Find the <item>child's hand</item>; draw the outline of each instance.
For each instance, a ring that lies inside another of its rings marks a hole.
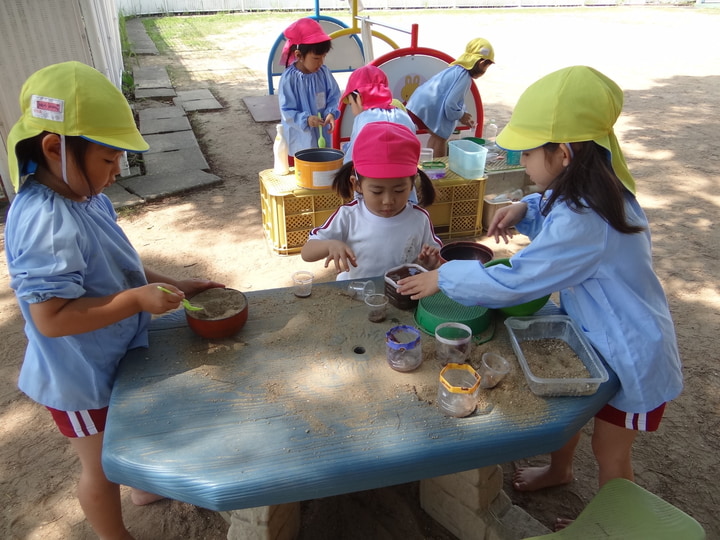
[[[467,112],[460,118],[460,123],[466,126],[471,128],[475,126],[475,122],[471,114]]]
[[[324,125],[324,123],[322,119],[316,115],[310,115],[307,120],[309,128],[316,128],[320,127]]]
[[[501,236],[506,244],[513,235],[512,228],[523,219],[527,210],[527,203],[519,202],[501,208],[497,210],[487,231],[487,236],[493,236],[498,244]]]
[[[325,119],[323,123],[323,126],[329,125],[328,130],[329,134],[333,132],[335,128],[335,119],[333,115],[332,114],[328,114]]]
[[[180,280],[177,283],[177,288],[184,292],[188,299],[205,290],[212,288],[225,288],[224,284],[213,281],[209,279],[191,278],[192,279]]]
[[[426,245],[423,245],[420,253],[417,259],[417,263],[429,270],[433,270],[439,267],[444,261],[440,255],[440,249],[436,246]]]
[[[172,285],[165,283],[152,283],[147,285],[137,288],[138,296],[141,310],[157,315],[165,313],[178,308],[185,295],[183,291]],[[159,287],[167,289],[170,293],[163,291]]]
[[[344,242],[337,240],[328,240],[326,246],[328,250],[328,254],[325,261],[325,267],[327,268],[331,261],[334,262],[335,268],[337,273],[350,270],[351,265],[357,268],[357,261],[354,253]]]
[[[438,279],[438,270],[426,272],[421,272],[413,276],[399,280],[397,289],[400,294],[407,295],[411,295],[411,299],[415,300],[423,298],[439,292]]]

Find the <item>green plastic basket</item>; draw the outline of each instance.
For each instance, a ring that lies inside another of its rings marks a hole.
[[[487,308],[479,306],[465,306],[449,298],[442,291],[420,300],[415,312],[415,322],[422,331],[434,336],[436,327],[441,323],[450,322],[458,322],[466,325],[471,328],[474,336],[482,333],[490,326],[492,319],[492,312]]]

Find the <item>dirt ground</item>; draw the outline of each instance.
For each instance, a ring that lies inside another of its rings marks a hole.
[[[519,95],[531,82],[551,71],[572,64],[589,64],[615,79],[625,91],[626,103],[617,131],[638,184],[638,195],[649,216],[655,241],[655,265],[666,291],[676,324],[686,380],[685,392],[669,406],[659,432],[639,435],[633,456],[637,482],[695,517],[705,526],[709,538],[720,538],[717,448],[720,441],[720,370],[716,348],[720,331],[719,237],[717,224],[720,151],[716,143],[720,127],[720,50],[715,43],[720,9],[626,7],[610,9],[536,10],[401,11],[371,13],[375,19],[403,28],[419,23],[421,44],[457,56],[472,37],[484,36],[496,46],[497,62],[478,83],[487,115],[504,126]],[[286,14],[240,25],[231,33],[211,37],[214,47],[176,50],[157,57],[141,57],[139,63],[168,65],[177,90],[209,88],[225,107],[222,111],[192,114],[192,124],[213,171],[224,180],[220,186],[172,198],[121,214],[120,222],[149,267],[177,276],[209,276],[243,291],[288,286],[291,271],[310,268],[324,281],[334,278],[320,263],[306,264],[297,256],[280,256],[272,252],[263,236],[257,172],[272,166],[271,141],[264,125],[254,122],[242,98],[267,94],[265,70],[270,48],[284,27],[297,16]],[[25,344],[22,320],[4,272],[0,277],[0,326],[4,338],[0,354],[0,537],[18,539],[93,539],[74,495],[79,463],[45,411],[17,391],[16,382]],[[448,539],[453,537],[419,508],[415,483],[304,503],[302,538]],[[138,539],[224,538],[228,526],[216,513],[175,501],[162,501],[143,508],[133,506],[124,487],[123,500],[127,525]],[[514,493],[508,481],[515,463],[504,464],[507,490],[513,501],[549,527],[556,516],[575,516],[596,492],[596,468],[586,435],[577,454],[574,483],[536,493]],[[523,247],[522,239],[506,249],[480,237],[501,256]],[[385,31],[402,46],[409,44],[409,37]],[[521,463],[545,464],[546,456],[523,459]],[[338,18],[349,21],[348,13],[334,13]]]

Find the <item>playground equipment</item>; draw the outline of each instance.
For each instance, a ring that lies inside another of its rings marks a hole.
[[[371,30],[371,23],[368,18],[357,17],[357,0],[351,0],[352,27],[349,27],[339,19],[319,14],[319,0],[315,0],[315,14],[311,17],[317,21],[333,41],[333,46],[325,60],[325,64],[331,72],[350,72],[367,63],[367,59],[373,59],[371,38],[375,37],[382,40],[394,49],[400,48],[393,40],[379,32]],[[274,77],[279,77],[286,67],[281,62],[280,57],[286,40],[282,32],[271,49],[267,67],[268,91],[270,95],[274,95]],[[358,21],[362,21],[362,27],[358,26]],[[362,41],[357,35],[362,34]]]
[[[443,52],[433,49],[418,46],[418,28],[415,23],[412,28],[410,47],[396,49],[369,62],[385,72],[393,96],[405,105],[416,88],[440,71],[447,68],[454,58]],[[482,101],[476,85],[472,84],[469,92],[465,99],[465,108],[473,117],[476,123],[474,131],[465,126],[457,126],[459,131],[468,131],[476,137],[481,137],[484,118]],[[339,149],[342,143],[348,141],[352,132],[354,116],[351,109],[342,102],[339,107],[341,115],[337,122],[333,135],[332,146]],[[418,130],[417,134],[426,134],[428,130]]]
[[[416,88],[440,71],[446,68],[455,59],[442,51],[418,46],[418,24],[413,24],[410,31],[383,24],[357,15],[357,0],[351,0],[352,27],[348,26],[338,19],[321,15],[319,11],[319,0],[315,0],[315,15],[311,17],[318,21],[325,31],[333,41],[333,45],[325,60],[325,65],[333,72],[351,72],[367,63],[373,64],[385,72],[394,98],[405,104]],[[477,86],[473,84],[465,100],[466,110],[472,115],[476,122],[474,133],[467,126],[458,126],[458,130],[467,132],[481,138],[484,119],[482,102]],[[341,115],[332,134],[332,148],[338,148],[351,137],[354,116],[351,109],[342,102],[339,107]],[[273,78],[281,75],[285,68],[280,61],[281,52],[285,43],[285,38],[282,33],[273,44],[268,62],[268,88],[270,96],[274,94]],[[401,49],[392,39],[371,28],[375,25],[411,34],[411,45]],[[377,38],[389,45],[393,50],[374,59],[372,38]],[[426,134],[427,130],[418,130],[418,134]],[[362,42],[358,37],[358,33],[362,38]]]

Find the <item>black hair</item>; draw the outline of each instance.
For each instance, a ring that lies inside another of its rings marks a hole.
[[[351,200],[354,196],[354,190],[350,178],[354,171],[354,163],[351,160],[342,166],[334,176],[332,187],[343,200]],[[425,207],[429,206],[435,201],[436,193],[433,183],[424,171],[418,169],[417,181],[413,183],[418,193],[419,205]],[[365,177],[357,174],[359,182]]]
[[[300,56],[303,57],[310,53],[318,55],[325,55],[331,50],[332,46],[331,40],[327,40],[322,42],[310,44],[299,44],[291,46],[286,61],[286,68],[294,57],[293,53],[296,49],[300,52]]]
[[[626,234],[634,234],[643,231],[644,227],[628,222],[624,207],[625,187],[613,171],[609,151],[592,141],[570,143],[574,155],[568,166],[552,182],[548,188],[552,191],[542,211],[542,215],[547,215],[556,201],[565,201],[576,213],[585,207],[592,210],[617,231]],[[557,150],[559,143],[547,143],[543,147],[547,159]]]
[[[474,78],[474,77],[479,76],[484,74],[489,66],[493,64],[493,61],[486,59],[481,58],[474,64],[472,68],[469,72],[470,76]]]
[[[22,170],[23,165],[31,161],[42,167],[47,169],[48,165],[42,149],[42,140],[53,132],[45,131],[29,139],[23,140],[17,143],[15,150],[19,166]],[[88,149],[92,143],[90,141],[79,136],[65,136],[65,147],[68,154],[72,156],[75,164],[84,177],[93,194],[95,194],[87,172],[85,168],[85,158]]]

